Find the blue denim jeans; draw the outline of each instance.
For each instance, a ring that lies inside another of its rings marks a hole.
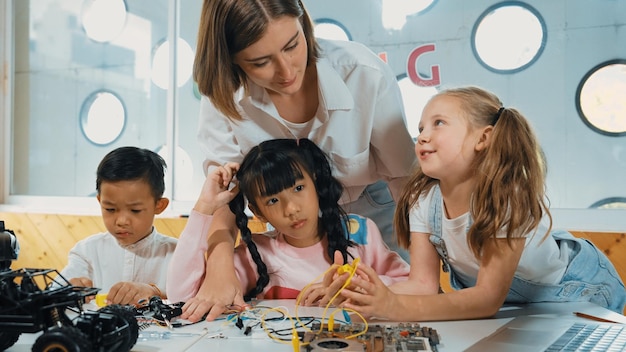
[[[366,187],[364,191],[357,200],[343,205],[344,210],[349,213],[357,214],[372,219],[377,225],[381,232],[384,242],[388,245],[390,249],[400,254],[402,258],[409,262],[410,258],[408,252],[398,246],[394,233],[393,220],[396,204],[392,197],[386,182],[380,181]]]
[[[579,301],[588,301],[622,314],[626,301],[626,290],[623,282],[610,260],[588,240],[577,238],[568,232],[556,230],[550,233],[560,247],[570,251],[570,257],[568,266],[560,283],[555,285],[532,282],[515,276],[506,299],[506,303],[558,302]],[[437,250],[442,261],[443,270],[450,273],[450,283],[452,288],[457,290],[475,285],[477,279],[454,271],[449,262],[445,242],[441,237],[441,225],[442,221],[441,194],[437,185],[430,209],[430,223],[432,232],[430,240]]]

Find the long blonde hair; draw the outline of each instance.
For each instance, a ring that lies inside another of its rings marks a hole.
[[[527,119],[515,108],[502,108],[502,104],[496,95],[478,87],[469,86],[444,90],[433,96],[449,96],[457,99],[471,126],[478,128],[490,125],[494,126],[489,146],[477,154],[473,166],[475,170],[476,181],[471,200],[470,213],[473,220],[467,235],[468,244],[475,256],[480,259],[486,241],[495,238],[498,233],[504,230],[509,241],[513,238],[522,236],[536,229],[544,215],[548,216],[551,225],[552,221],[545,195],[545,176],[546,170],[545,159],[535,134]],[[439,181],[426,175],[418,167],[407,183],[398,202],[394,219],[399,245],[408,249],[410,242],[410,233],[408,215],[410,211],[417,203],[421,195],[426,193]]]

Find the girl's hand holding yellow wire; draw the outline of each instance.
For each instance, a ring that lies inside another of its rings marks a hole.
[[[341,275],[337,275],[336,270],[332,271],[329,271],[325,274],[323,282],[310,285],[303,290],[300,294],[302,298],[300,304],[304,306],[326,306],[332,298],[341,288],[349,276],[349,274],[345,273]],[[341,303],[345,299],[339,295],[333,300],[332,304],[336,306]]]
[[[345,289],[341,291],[340,296],[344,297],[344,302],[340,305],[344,308],[353,310],[367,317],[375,316],[381,318],[388,318],[388,316],[394,316],[394,311],[400,308],[397,295],[390,290],[381,280],[373,269],[364,265],[359,265],[356,272],[352,279],[350,284]]]
[[[299,304],[303,306],[326,306],[335,295],[336,297],[331,304],[338,305],[345,299],[337,293],[344,285],[350,274],[348,273],[339,274],[337,269],[344,265],[341,253],[342,252],[336,251],[334,257],[334,263],[324,274],[322,282],[314,283],[306,286],[301,292],[299,296]]]

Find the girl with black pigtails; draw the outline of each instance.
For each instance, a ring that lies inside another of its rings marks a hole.
[[[182,318],[193,319],[193,311],[205,309],[203,303],[194,297],[204,275],[204,260],[207,247],[204,234],[210,225],[214,210],[229,202],[230,210],[235,214],[242,242],[235,250],[235,267],[246,301],[253,298],[276,299],[296,298],[303,288],[307,287],[301,296],[301,305],[326,304],[341,286],[335,282],[317,282],[307,286],[333,265],[341,265],[357,258],[373,267],[389,284],[408,279],[409,265],[386,246],[376,225],[369,219],[353,214],[346,214],[338,203],[343,191],[341,183],[333,176],[328,158],[316,144],[307,139],[276,139],[266,141],[251,149],[240,165],[230,162],[209,174],[200,196],[183,232],[170,266],[172,275],[168,276],[168,298],[174,301],[187,301]],[[248,216],[245,212],[246,203],[257,218],[270,224],[271,230],[264,233],[252,233],[248,226]],[[185,272],[184,278],[174,273]],[[232,181],[237,186],[228,188]]]
[[[249,206],[255,213],[259,214],[257,200],[275,194],[292,187],[300,180],[304,178],[303,173],[310,175],[314,182],[319,204],[319,211],[322,215],[319,219],[319,239],[326,237],[328,242],[327,253],[329,258],[333,258],[335,251],[340,251],[344,263],[348,261],[349,254],[347,248],[356,244],[350,241],[346,228],[348,217],[338,204],[343,189],[339,181],[332,176],[330,166],[324,154],[314,143],[307,139],[296,140],[290,139],[278,139],[260,145],[252,149],[242,163],[237,174],[240,192],[230,203],[230,209],[236,216],[236,222],[241,234],[241,239],[245,242],[256,265],[259,277],[256,287],[245,295],[244,299],[248,300],[260,293],[269,281],[267,268],[259,254],[248,226],[248,217],[244,210],[245,206],[244,197],[248,200]]]

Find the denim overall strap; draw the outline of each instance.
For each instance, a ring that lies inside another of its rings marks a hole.
[[[429,224],[431,229],[431,233],[429,237],[430,242],[436,249],[442,262],[442,270],[450,274],[450,284],[453,289],[457,290],[474,285],[475,279],[467,278],[461,278],[460,275],[452,270],[449,262],[449,258],[445,243],[442,237],[443,209],[442,204],[442,197],[439,185],[433,185],[433,196],[429,208]]]
[[[429,238],[430,242],[434,245],[442,261],[442,270],[445,272],[450,272],[450,268],[446,246],[442,238],[442,210],[441,203],[442,199],[440,190],[438,185],[434,185],[433,196],[429,208],[431,233]]]

